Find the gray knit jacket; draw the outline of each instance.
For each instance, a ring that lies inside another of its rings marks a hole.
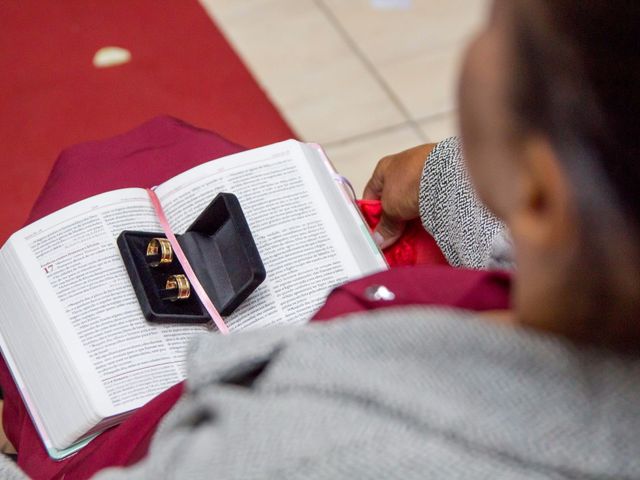
[[[577,347],[562,340],[523,329],[492,324],[473,313],[453,309],[413,307],[381,310],[302,328],[271,328],[224,337],[213,335],[201,339],[190,348],[187,393],[169,413],[156,434],[147,458],[131,468],[107,470],[98,475],[102,479],[391,479],[640,479],[640,360],[600,350]],[[448,259],[454,264],[481,267],[509,263],[508,242],[502,226],[472,197],[456,140],[443,141],[427,160],[421,192],[421,211],[426,228],[433,233]]]

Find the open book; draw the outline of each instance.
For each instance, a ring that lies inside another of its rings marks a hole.
[[[185,348],[195,335],[214,334],[204,326],[152,324],[145,322],[115,241],[122,230],[161,231],[146,190],[131,188],[104,193],[62,209],[14,233],[0,251],[0,347],[49,455],[58,459],[78,449],[99,432],[122,421],[128,414],[185,377]],[[267,279],[226,321],[231,331],[277,324],[300,324],[307,321],[333,287],[355,277],[386,269],[386,264],[350,196],[319,147],[290,140],[205,163],[165,182],[155,189],[175,233],[181,233],[219,192],[231,192],[238,196],[266,269]]]

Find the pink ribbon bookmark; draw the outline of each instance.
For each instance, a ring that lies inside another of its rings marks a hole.
[[[229,334],[229,329],[199,281],[172,230],[159,200],[154,189],[147,189],[147,191],[161,226],[175,253],[187,277],[205,309],[211,317],[221,334]]]

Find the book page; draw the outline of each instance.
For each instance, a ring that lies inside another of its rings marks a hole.
[[[144,319],[116,244],[116,239],[122,230],[161,231],[146,191],[141,189],[126,189],[103,194],[75,204],[32,224],[20,232],[21,241],[16,248],[21,248],[20,257],[33,265],[26,266],[34,285],[43,285],[39,292],[55,314],[54,320],[62,340],[73,356],[73,363],[99,401],[106,396],[109,401],[100,403],[104,412],[114,413],[135,408],[185,377],[185,346],[194,334],[205,332],[205,327],[153,325]]]
[[[233,193],[238,197],[267,272],[266,281],[226,320],[230,329],[235,330],[279,323],[296,324],[307,322],[316,310],[322,305],[331,289],[351,279],[385,268],[385,263],[378,251],[370,249],[367,266],[359,263],[346,240],[345,229],[351,228],[362,235],[352,218],[349,224],[340,224],[328,204],[316,174],[309,166],[309,161],[320,161],[306,156],[300,143],[291,140],[230,156],[204,164],[166,182],[156,190],[174,231],[182,234],[219,192]]]
[[[204,326],[151,324],[144,319],[115,241],[122,230],[161,231],[146,191],[142,189],[124,189],[95,196],[54,213],[26,227],[12,236],[10,242],[28,282],[36,291],[44,313],[32,315],[42,327],[42,338],[51,338],[49,357],[68,367],[70,384],[75,382],[79,391],[84,391],[93,411],[103,419],[137,408],[185,377],[185,347],[194,336],[208,332]],[[339,194],[328,170],[320,166],[319,159],[305,152],[304,145],[294,141],[287,141],[213,161],[190,170],[161,185],[157,190],[175,232],[183,232],[220,191],[238,195],[267,272],[267,279],[227,321],[232,330],[283,323],[298,324],[306,322],[322,303],[332,288],[351,279],[386,268],[383,258],[367,238],[366,227],[357,223],[344,200],[335,200]],[[46,390],[38,388],[35,405],[48,405]],[[62,448],[78,438],[53,438],[55,448]],[[57,421],[54,409],[54,431],[63,432],[64,420]],[[52,322],[40,322],[47,314]]]

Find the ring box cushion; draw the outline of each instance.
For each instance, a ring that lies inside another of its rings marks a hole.
[[[263,264],[237,197],[229,193],[220,193],[190,226],[184,234],[176,236],[197,277],[221,316],[229,315],[264,281],[266,274]],[[154,267],[149,266],[146,256],[147,245],[152,238],[166,236],[162,233],[155,233],[132,231],[123,231],[116,241],[144,315],[147,321],[165,323],[205,323],[211,320],[192,287],[189,299],[173,302],[160,299],[160,290],[164,289],[167,277],[173,274],[184,273],[175,255],[171,264]]]

